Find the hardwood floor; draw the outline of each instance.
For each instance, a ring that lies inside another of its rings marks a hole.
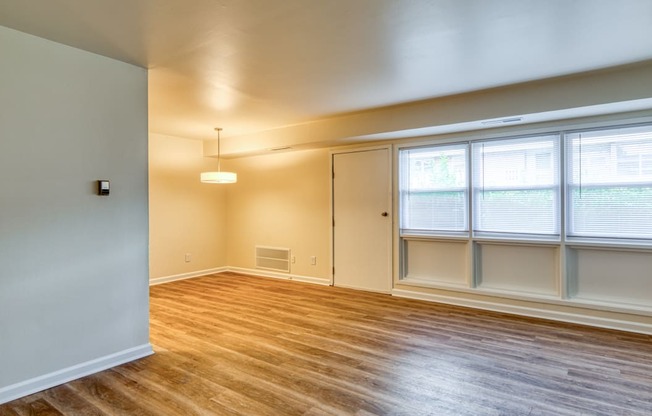
[[[157,354],[0,406],[0,415],[360,415],[652,415],[652,337],[473,310],[343,289],[225,273],[151,287],[151,339]]]

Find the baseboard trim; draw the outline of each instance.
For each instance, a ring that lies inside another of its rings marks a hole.
[[[0,404],[6,403],[13,400],[72,381],[134,360],[148,356],[154,353],[151,344],[147,343],[142,345],[82,363],[40,376],[2,388],[0,388]]]
[[[229,270],[226,266],[217,268],[202,270],[180,274],[150,279],[149,283],[151,287],[152,286],[165,283],[181,280],[204,276],[217,273],[225,272]]]
[[[612,329],[638,333],[652,335],[652,325],[642,323],[578,314],[543,309],[532,307],[528,307],[468,299],[412,291],[400,289],[394,289],[391,294],[397,297],[435,302],[484,310],[551,320],[562,322],[579,324],[608,329]]]
[[[358,286],[348,285],[337,284],[337,288],[342,288],[355,290],[372,293],[385,294],[391,294],[393,290],[376,290]]]
[[[321,278],[291,274],[266,271],[257,269],[251,269],[235,267],[228,267],[226,271],[242,274],[262,277],[266,277],[285,280],[290,280],[321,285],[329,286],[331,282],[329,278]]]

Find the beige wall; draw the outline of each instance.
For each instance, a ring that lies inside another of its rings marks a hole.
[[[379,138],[373,135],[384,135],[389,138],[422,136],[427,133],[409,130],[422,128],[443,127],[458,123],[472,123],[482,120],[512,116],[538,115],[551,111],[567,110],[561,118],[581,117],[615,112],[604,108],[587,109],[586,106],[602,106],[606,104],[623,103],[652,97],[652,60],[642,63],[484,90],[350,113],[246,135],[224,137],[221,144],[221,153],[228,155],[245,155],[268,151],[266,149],[286,146],[310,148],[366,143]],[[207,140],[204,144],[205,155],[215,155],[217,151],[216,140]],[[623,106],[618,111],[635,111],[633,107]],[[465,129],[476,129],[482,126],[474,125]]]
[[[149,190],[150,212],[150,279],[173,276],[226,266],[226,188],[233,185],[202,184],[199,180],[200,171],[216,170],[216,159],[203,157],[203,142],[188,139],[155,134],[150,134],[149,143]],[[185,253],[191,253],[191,262],[185,262]]]
[[[321,149],[257,156],[223,161],[223,165],[238,173],[238,183],[228,188],[228,266],[253,269],[255,265],[254,246],[259,245],[290,248],[297,261],[291,267],[291,274],[296,275],[330,279],[330,152],[326,149]],[[310,262],[310,256],[317,256],[317,264],[313,266]]]

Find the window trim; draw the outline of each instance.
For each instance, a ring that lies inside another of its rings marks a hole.
[[[576,128],[562,131],[562,149],[564,178],[563,189],[564,201],[563,210],[564,226],[562,233],[565,241],[574,244],[581,244],[585,243],[594,246],[619,247],[652,247],[652,235],[647,238],[619,236],[581,234],[572,232],[574,218],[571,194],[576,189],[621,187],[634,188],[652,187],[652,180],[648,182],[597,182],[583,185],[579,183],[572,182],[573,170],[573,136],[583,133],[605,132],[611,130],[622,130],[640,128],[646,128],[652,133],[652,121],[642,121],[635,123],[611,124],[596,126],[589,128]]]
[[[613,129],[623,129],[631,127],[652,127],[652,116],[645,116],[631,119],[611,119],[582,123],[568,127],[561,120],[551,127],[529,128],[523,125],[513,126],[495,131],[463,132],[425,138],[395,144],[397,159],[397,172],[400,176],[400,153],[405,150],[419,149],[445,145],[467,144],[467,196],[468,232],[445,232],[434,230],[413,230],[401,228],[400,221],[397,225],[399,238],[412,237],[434,239],[462,239],[467,238],[472,241],[520,241],[524,243],[539,243],[566,244],[576,246],[584,245],[594,247],[634,248],[646,251],[652,249],[652,238],[646,239],[595,237],[575,236],[568,233],[569,210],[568,201],[569,184],[567,176],[569,168],[567,160],[567,137],[575,133],[599,131]],[[473,187],[472,144],[480,142],[533,137],[557,134],[559,156],[558,161],[559,180],[556,186],[557,194],[559,234],[553,235],[494,233],[480,232],[473,230],[474,226],[473,218],[475,193]],[[398,185],[397,211],[400,219],[402,207],[401,184],[399,178]]]
[[[458,142],[438,143],[427,145],[412,147],[407,147],[397,150],[398,166],[397,188],[398,210],[398,223],[399,235],[434,236],[438,235],[443,236],[468,237],[470,233],[471,224],[469,215],[470,181],[468,166],[470,161],[470,142],[462,140]],[[464,161],[466,170],[465,177],[466,185],[457,187],[430,191],[433,192],[462,192],[465,202],[465,209],[464,230],[430,230],[407,228],[402,228],[403,216],[403,211],[402,209],[405,196],[416,192],[403,191],[402,185],[404,180],[403,173],[409,171],[409,166],[402,168],[402,161],[410,156],[402,157],[402,152],[414,150],[440,148],[454,146],[464,150]]]
[[[503,136],[484,140],[470,141],[470,167],[475,168],[473,156],[476,145],[480,144],[496,142],[519,141],[526,144],[529,139],[533,144],[547,137],[553,141],[553,150],[558,150],[555,169],[556,182],[549,185],[512,187],[485,186],[487,185],[476,186],[471,176],[470,181],[470,190],[473,195],[473,204],[470,208],[471,215],[470,222],[470,227],[473,237],[500,238],[512,240],[535,241],[560,241],[562,232],[562,205],[561,205],[563,178],[560,168],[562,164],[561,153],[564,145],[561,132],[550,132]],[[510,232],[476,229],[475,214],[477,210],[476,196],[488,190],[506,191],[551,190],[553,195],[553,223],[557,225],[554,233]]]

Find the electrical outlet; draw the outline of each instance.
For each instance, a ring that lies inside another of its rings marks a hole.
[[[186,253],[185,256],[185,262],[187,263],[191,262],[191,253]]]
[[[317,257],[315,256],[311,256],[310,259],[310,264],[312,265],[316,265],[317,263]]]
[[[296,263],[296,258],[295,256],[291,256],[291,263],[294,264]]]

